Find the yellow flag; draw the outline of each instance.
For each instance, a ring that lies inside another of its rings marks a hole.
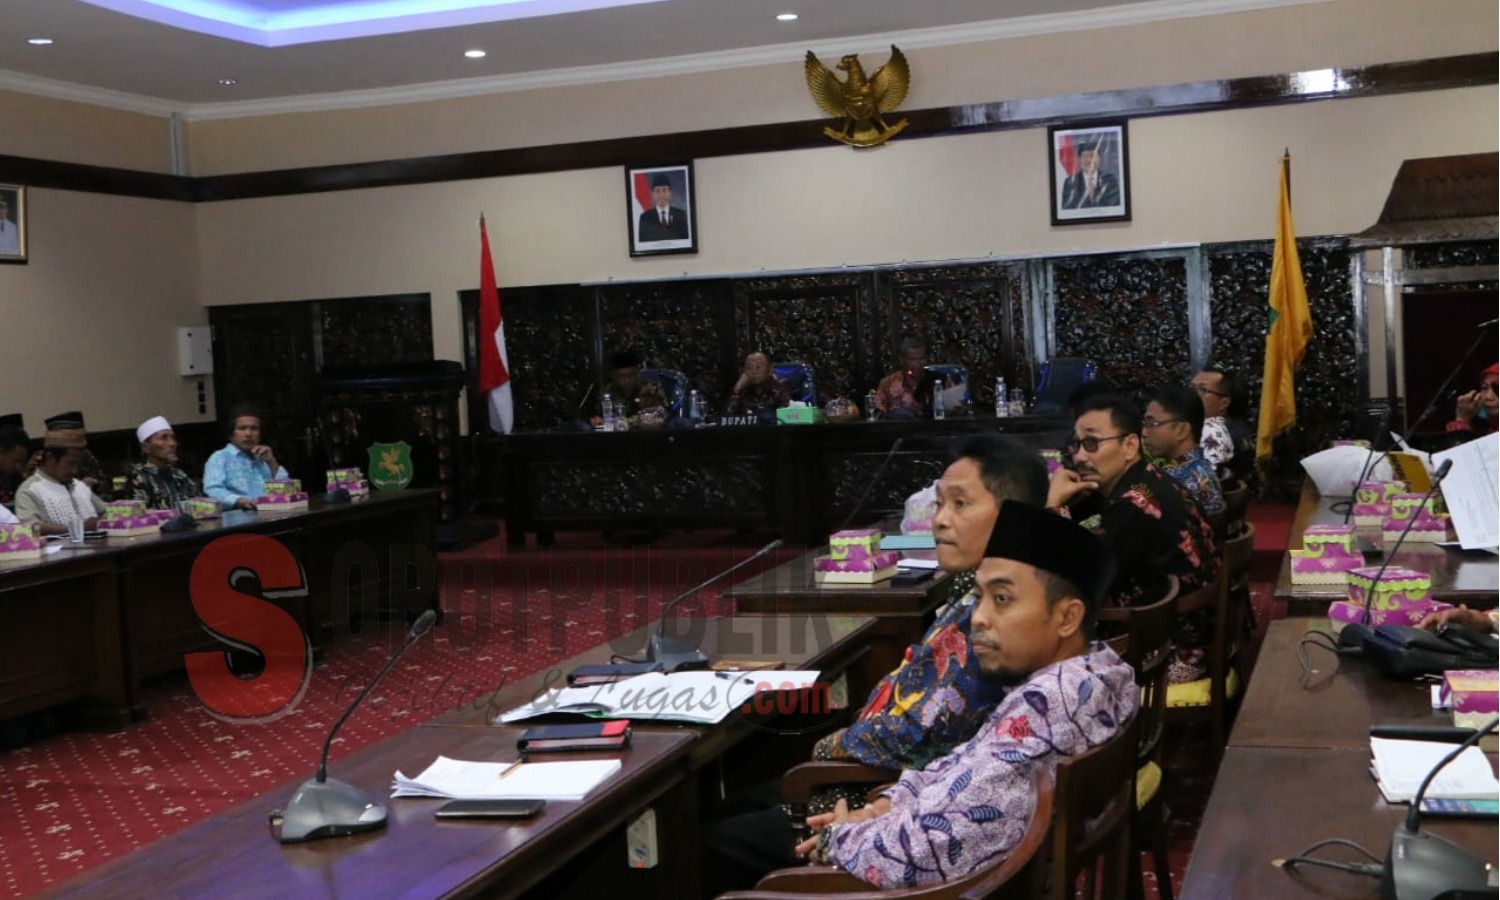
[[[1278,220],[1269,291],[1270,323],[1267,336],[1256,451],[1257,461],[1262,463],[1270,458],[1274,438],[1289,429],[1296,421],[1294,374],[1314,333],[1306,291],[1296,245],[1288,185],[1290,156],[1281,160]]]

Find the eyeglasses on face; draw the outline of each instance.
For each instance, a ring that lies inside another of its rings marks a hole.
[[[1110,441],[1122,440],[1129,436],[1128,433],[1109,437],[1088,436],[1071,440],[1065,445],[1065,449],[1069,455],[1076,453],[1080,448],[1090,453],[1098,452],[1101,444]]]
[[[1183,422],[1185,420],[1175,419],[1170,419],[1157,421],[1149,418],[1145,418],[1142,423],[1143,429],[1153,429],[1161,426]]]
[[[1229,396],[1228,394],[1208,387],[1207,386],[1194,383],[1187,385],[1194,390],[1200,395],[1211,395],[1223,397]]]

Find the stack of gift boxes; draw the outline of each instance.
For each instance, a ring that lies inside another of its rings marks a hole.
[[[308,506],[308,496],[301,488],[300,479],[273,479],[265,482],[265,493],[257,501],[257,505],[260,509],[275,511],[293,511],[306,510]]]
[[[880,551],[881,531],[874,529],[840,531],[830,536],[830,554],[816,557],[814,563],[815,582],[821,584],[871,584],[891,578],[896,572],[899,555],[896,551]]]
[[[1410,524],[1410,529],[1405,538],[1406,542],[1440,542],[1447,539],[1449,518],[1445,512],[1440,497],[1427,497],[1423,494],[1399,493],[1389,497],[1389,514],[1381,521],[1382,535],[1387,547],[1393,546]]]
[[[360,499],[368,497],[370,489],[360,469],[356,468],[327,469],[327,491],[344,490],[354,499]]]
[[[0,524],[0,563],[40,559],[43,554],[43,539],[37,526],[33,524]]]
[[[1312,525],[1303,532],[1303,549],[1289,551],[1292,584],[1304,585],[1341,585],[1345,583],[1347,573],[1364,565],[1363,556],[1354,548],[1355,527],[1351,525]]]
[[[156,534],[160,533],[161,525],[176,517],[176,512],[161,510],[147,510],[144,501],[136,500],[117,500],[107,503],[104,515],[99,522],[99,527],[108,537],[132,537]]]
[[[1382,625],[1417,625],[1430,613],[1451,608],[1451,605],[1430,599],[1431,577],[1426,573],[1394,566],[1386,567],[1382,573],[1380,565],[1355,569],[1347,573],[1348,599],[1332,603],[1328,612],[1336,630],[1348,623],[1364,623],[1372,628]],[[1366,624],[1363,618],[1368,604],[1369,620]]]
[[[1381,526],[1386,518],[1391,515],[1390,498],[1406,492],[1406,483],[1399,481],[1369,481],[1360,483],[1354,498],[1353,517],[1356,525],[1366,527]]]

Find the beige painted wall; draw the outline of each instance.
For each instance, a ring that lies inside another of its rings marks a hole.
[[[433,296],[435,345],[438,357],[461,358],[456,293],[477,285],[477,215],[488,215],[501,285],[648,279],[913,261],[1139,248],[1173,243],[1263,239],[1272,237],[1277,159],[1287,146],[1293,151],[1297,228],[1304,236],[1357,232],[1374,222],[1402,159],[1496,150],[1500,119],[1492,87],[1133,121],[1129,129],[1135,218],[1129,223],[1053,228],[1048,223],[1045,129],[897,142],[877,151],[857,153],[841,147],[703,160],[697,163],[699,254],[634,260],[628,258],[622,177],[619,168],[209,204],[198,206],[202,296],[211,305],[417,291]]]
[[[1495,50],[1500,19],[1494,0],[1346,0],[1268,10],[936,48],[906,48],[915,74],[908,109],[1049,96],[1425,58]],[[195,175],[321,165],[813,119],[820,115],[807,95],[799,60],[783,64],[633,81],[503,93],[418,104],[194,122],[189,127],[190,172]],[[872,46],[861,56],[872,69],[886,58],[886,47]],[[828,63],[846,46],[812,48]]]
[[[171,142],[167,118],[80,103],[0,90],[0,154],[162,173],[171,173]],[[0,181],[11,180],[0,170]]]
[[[209,416],[197,413],[195,381],[178,376],[175,328],[206,323],[208,315],[198,302],[193,208],[180,203],[35,189],[30,192],[29,264],[0,266],[0,336],[7,374],[0,392],[0,412],[23,411],[31,435],[41,434],[43,418],[72,408],[81,410],[91,431],[133,428],[150,415],[161,414],[178,423],[210,418],[214,400],[209,392]]]

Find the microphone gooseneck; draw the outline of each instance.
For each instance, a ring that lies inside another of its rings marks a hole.
[[[872,494],[874,488],[879,482],[897,452],[904,444],[905,436],[901,436],[894,441],[874,474],[867,483],[865,489],[836,531],[842,531],[848,528],[854,519],[861,511],[865,503]]]
[[[725,577],[782,546],[782,540],[778,539],[767,544],[754,554],[675,597],[664,606],[657,631],[649,640],[646,653],[646,661],[658,664],[666,672],[708,667],[708,657],[697,647],[667,636],[666,629],[672,611],[684,600],[716,581]]]
[[[1352,512],[1356,503],[1360,485],[1364,483],[1365,478],[1372,469],[1377,457],[1377,450],[1381,437],[1387,433],[1390,421],[1394,413],[1394,407],[1387,407],[1377,427],[1377,431],[1372,435],[1370,447],[1359,475],[1352,486],[1351,494],[1346,511],[1343,524],[1348,525],[1352,516]]]
[[[767,544],[755,553],[673,598],[663,608],[658,630],[658,636],[664,636],[667,622],[670,614],[679,603],[715,582],[729,575],[756,560],[779,548],[783,545],[783,540],[777,539]]]
[[[332,741],[344,723],[411,645],[428,631],[436,621],[438,613],[430,608],[414,622],[403,643],[346,709],[330,730],[323,746],[315,779],[318,783],[325,783],[327,779],[327,763]]]
[[[1432,483],[1419,504],[1412,512],[1409,520],[1395,544],[1387,551],[1380,567],[1371,583],[1362,617],[1361,624],[1368,626],[1371,615],[1373,599],[1380,580],[1428,502],[1452,468],[1452,459],[1443,462],[1434,474]]]
[[[1407,834],[1415,834],[1418,830],[1420,821],[1421,803],[1434,777],[1444,768],[1451,763],[1468,748],[1476,745],[1481,738],[1495,729],[1500,722],[1500,718],[1491,718],[1488,723],[1482,726],[1435,765],[1427,774],[1412,799],[1408,813],[1402,827]]]

